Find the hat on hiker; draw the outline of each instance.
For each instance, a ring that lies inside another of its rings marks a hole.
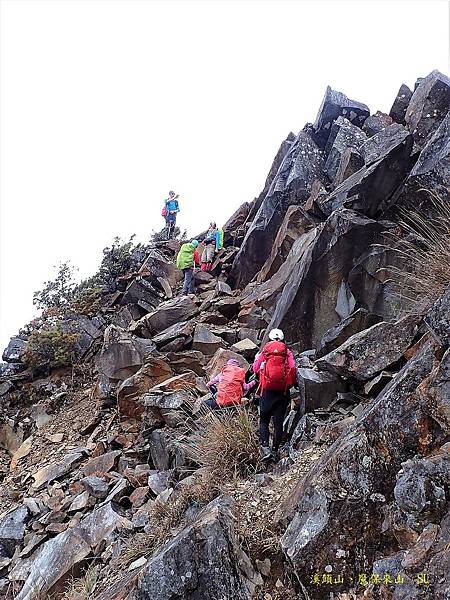
[[[227,365],[234,366],[239,366],[239,361],[237,359],[233,358],[232,358],[227,361]]]
[[[284,339],[284,334],[282,330],[278,329],[272,329],[269,334],[269,339],[273,341],[283,341]]]
[[[193,247],[196,248],[197,248],[199,244],[198,240],[195,239],[191,242]]]

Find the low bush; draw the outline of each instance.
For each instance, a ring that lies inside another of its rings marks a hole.
[[[40,329],[32,331],[28,339],[27,345],[24,352],[23,360],[25,364],[34,369],[44,366],[48,366],[50,368],[67,366],[73,364],[75,357],[76,344],[78,340],[78,334],[66,332],[62,330],[61,325],[59,323],[52,325],[47,325]]]

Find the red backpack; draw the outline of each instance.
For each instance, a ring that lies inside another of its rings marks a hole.
[[[218,386],[217,403],[220,406],[228,406],[240,403],[243,395],[243,385],[245,381],[246,369],[239,367],[230,365],[226,365],[221,372],[221,379]]]
[[[264,358],[264,367],[260,375],[261,389],[266,390],[281,391],[286,392],[288,388],[295,383],[295,369],[290,368],[288,362],[288,349],[284,343],[277,341],[271,341],[265,345],[262,351]]]

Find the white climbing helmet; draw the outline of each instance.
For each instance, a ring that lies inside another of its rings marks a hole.
[[[278,329],[272,329],[269,334],[269,339],[273,341],[283,341],[284,339],[284,334],[282,330]]]

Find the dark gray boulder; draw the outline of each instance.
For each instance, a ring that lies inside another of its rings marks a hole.
[[[343,93],[333,90],[328,85],[313,127],[314,131],[314,138],[319,147],[324,149],[331,131],[332,124],[339,116],[343,116],[353,124],[361,127],[366,119],[370,114],[368,107],[364,104],[351,100]]]
[[[178,282],[182,280],[182,274],[180,270],[176,268],[174,262],[170,260],[159,250],[155,248],[150,249],[146,258],[139,271],[140,277],[148,277],[153,284],[159,277],[167,281],[172,288],[176,286]]]
[[[167,344],[179,338],[189,339],[193,333],[195,324],[191,321],[184,321],[180,323],[177,323],[164,330],[160,333],[152,337],[152,341],[159,347],[165,346]]]
[[[410,100],[412,96],[412,92],[406,84],[402,84],[399,90],[392,106],[390,110],[389,114],[395,122],[405,125],[406,124],[405,117],[407,108]]]
[[[422,79],[411,98],[406,111],[405,120],[408,127],[414,137],[415,142],[420,146],[424,146],[446,115],[449,110],[450,104],[450,79],[445,75],[435,70]]]
[[[351,147],[345,149],[341,156],[336,175],[333,182],[336,187],[340,185],[345,180],[358,171],[364,166],[364,159],[358,151]]]
[[[222,339],[213,333],[206,327],[202,324],[197,324],[195,328],[193,340],[192,349],[202,352],[204,355],[209,356],[213,355],[219,348],[225,345]]]
[[[324,168],[325,173],[327,174],[331,181],[334,181],[339,170],[340,162],[345,151],[350,147],[358,151],[367,140],[367,136],[360,128],[355,126],[346,118],[340,116],[332,123],[331,131],[326,145],[325,152],[327,156]]]
[[[219,498],[208,505],[192,524],[188,525],[176,536],[164,545],[148,562],[136,588],[128,597],[132,600],[176,600],[182,598],[186,600],[226,599],[241,600],[250,600],[251,595],[247,586],[245,577],[239,568],[241,554],[234,530],[234,523],[229,504]]]
[[[151,337],[166,330],[173,325],[187,321],[198,314],[199,310],[194,301],[188,296],[180,296],[167,301],[159,305],[155,310],[141,318],[133,327],[133,331],[139,332],[140,335],[144,335]]]
[[[321,340],[317,349],[316,358],[319,358],[335,349],[347,340],[351,336],[370,327],[381,320],[379,316],[372,314],[364,309],[360,308],[341,321],[341,322],[327,331]]]
[[[27,506],[20,506],[0,516],[0,558],[3,556],[12,557],[17,546],[23,541],[25,533],[26,523],[29,518],[29,512]]]
[[[63,331],[73,333],[77,335],[75,346],[75,351],[79,359],[86,358],[91,350],[93,351],[97,350],[102,339],[105,326],[105,321],[100,317],[90,318],[81,314],[74,313],[62,322],[61,326]]]
[[[139,338],[111,324],[105,331],[103,345],[98,360],[99,372],[113,380],[124,380],[136,373],[156,349],[155,344],[149,340]]]
[[[403,126],[396,123],[395,122],[368,139],[361,147],[361,153],[365,160],[366,165],[369,165],[388,155],[393,150],[410,137],[409,131]]]
[[[150,282],[143,278],[133,279],[128,285],[124,293],[122,301],[125,304],[136,304],[148,312],[156,308],[161,298],[160,294]]]
[[[355,378],[361,381],[367,381],[378,373],[399,360],[412,343],[417,332],[420,319],[415,316],[403,318],[396,323],[380,322],[348,338],[342,345],[316,361],[316,365],[319,369],[334,373],[342,376]]]
[[[325,407],[329,405],[337,397],[337,393],[346,391],[346,385],[344,381],[334,374],[321,372],[310,368],[301,367],[297,369],[297,379],[299,387],[301,400],[306,412],[310,412],[318,408]]]
[[[10,341],[7,346],[2,355],[2,360],[9,363],[18,363],[22,362],[23,354],[27,343],[26,339],[15,336],[10,339]]]
[[[394,208],[398,206],[404,211],[417,211],[431,219],[435,219],[435,209],[433,198],[443,200],[447,198],[450,187],[450,113],[447,113],[437,129],[423,148],[418,157],[416,162],[407,178],[394,195],[392,201]]]
[[[362,129],[367,136],[367,137],[371,137],[384,129],[393,123],[392,117],[382,112],[378,111],[373,115],[369,116],[365,121]]]

